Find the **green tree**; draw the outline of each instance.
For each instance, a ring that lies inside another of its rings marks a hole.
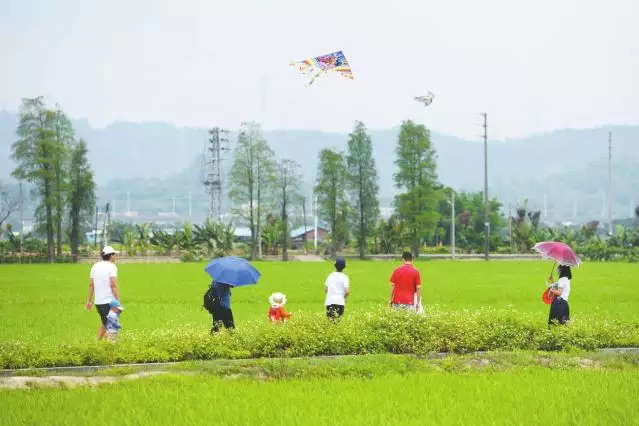
[[[68,171],[68,175],[69,179],[67,197],[69,224],[71,239],[71,249],[74,259],[77,255],[80,242],[84,240],[81,231],[90,224],[93,216],[95,203],[96,199],[95,194],[95,184],[92,171],[88,159],[88,150],[86,142],[81,139],[72,145],[70,153],[70,167]]]
[[[378,179],[375,161],[373,157],[373,148],[371,138],[362,122],[357,121],[354,130],[349,136],[346,160],[348,175],[348,187],[350,194],[351,205],[353,206],[353,224],[356,235],[360,258],[364,258],[367,245],[367,237],[372,233],[379,214],[379,207],[378,194],[379,190]]]
[[[65,202],[68,198],[67,192],[68,188],[69,152],[74,141],[74,131],[70,121],[58,105],[55,111],[51,111],[53,130],[54,134],[52,146],[54,182],[53,201],[54,208],[53,213],[55,226],[56,250],[56,255],[61,256],[62,252],[63,234],[63,222],[65,215]]]
[[[55,204],[55,173],[56,151],[55,133],[53,123],[53,113],[45,108],[43,97],[37,97],[30,99],[23,99],[20,111],[20,119],[17,131],[18,140],[12,146],[11,158],[16,161],[17,165],[12,174],[15,178],[33,183],[37,186],[34,191],[38,197],[37,211],[40,216],[44,216],[44,224],[47,243],[47,252],[49,261],[53,262],[55,256],[54,249],[54,216],[53,211]]]
[[[469,252],[474,251],[482,251],[484,248],[484,209],[484,204],[483,191],[469,193],[463,192],[456,195],[456,213],[457,211],[456,231],[459,236],[457,240],[459,242],[459,246]],[[490,226],[489,249],[496,250],[503,238],[501,234],[506,222],[501,212],[502,204],[495,198],[489,200],[489,222]]]
[[[438,216],[437,207],[436,154],[430,140],[430,132],[422,125],[418,125],[409,120],[403,122],[400,131],[396,153],[397,157],[395,161],[398,171],[394,175],[395,186],[402,192],[395,196],[394,204],[398,213],[407,226],[413,256],[418,257],[422,242],[432,236],[437,225]]]
[[[259,124],[252,122],[242,123],[235,152],[233,165],[230,176],[231,189],[229,195],[234,205],[234,212],[248,223],[251,231],[251,259],[257,258],[258,243],[261,227],[262,208],[264,197],[268,192],[268,186],[273,184],[274,170],[274,154],[264,139]]]
[[[541,211],[529,211],[527,205],[529,200],[525,199],[523,203],[516,208],[516,216],[510,219],[512,224],[512,242],[511,242],[516,250],[522,253],[526,253],[530,251],[534,244],[536,235],[539,229],[539,224],[541,215]]]
[[[344,240],[343,237],[345,233],[344,224],[344,207],[346,203],[347,176],[346,165],[342,153],[329,149],[323,149],[319,155],[319,160],[315,191],[317,198],[318,216],[329,222],[331,229],[331,254],[334,258],[338,250]]]
[[[9,187],[4,185],[0,181],[0,232],[1,232],[3,223],[9,219],[14,212],[18,210],[19,206],[19,198],[15,196],[9,188]]]
[[[294,161],[286,159],[281,159],[277,165],[277,183],[280,194],[279,198],[280,202],[282,229],[281,239],[282,251],[282,260],[288,261],[288,243],[290,238],[289,223],[289,209],[294,200],[299,199],[300,195],[299,191],[302,180],[302,176],[299,164]]]
[[[388,220],[380,219],[375,232],[375,241],[376,251],[386,254],[393,254],[398,253],[401,249],[403,240],[405,239],[406,230],[398,215],[393,214]]]
[[[276,199],[275,195],[277,188],[277,164],[274,152],[270,147],[265,139],[261,138],[257,144],[257,153],[256,196],[256,235],[261,237],[262,233],[262,224],[266,212],[272,211],[276,203]],[[261,254],[261,244],[257,244]]]
[[[283,232],[283,222],[274,214],[267,214],[264,225],[261,231],[261,243],[263,252],[270,255],[277,255],[279,250],[279,245],[280,245]]]

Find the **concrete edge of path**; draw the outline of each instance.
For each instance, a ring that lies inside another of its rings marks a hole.
[[[298,357],[283,358],[250,358],[228,359],[195,360],[157,363],[133,363],[101,365],[71,366],[7,369],[0,370],[0,377],[21,376],[34,377],[33,373],[42,373],[46,374],[57,373],[88,373],[103,370],[123,368],[134,368],[142,370],[150,370],[165,367],[185,364],[195,362],[201,362],[238,363],[250,361],[281,360],[306,360],[311,359],[324,360],[354,358],[360,357],[363,355],[330,355],[326,356]],[[435,352],[421,357],[426,358],[442,358],[453,355],[482,355],[497,351],[474,351],[461,354],[446,352]],[[625,348],[603,348],[590,351],[592,353],[639,353],[639,348],[633,347]],[[413,354],[397,354],[399,355],[420,357]],[[548,353],[554,353],[549,350]]]

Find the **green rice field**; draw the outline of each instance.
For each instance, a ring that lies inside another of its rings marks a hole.
[[[385,424],[436,425],[466,424],[481,425],[544,424],[571,425],[638,424],[639,406],[635,403],[639,389],[639,358],[608,357],[591,360],[564,355],[539,358],[546,361],[545,365],[525,365],[535,358],[531,355],[504,355],[479,359],[459,357],[437,361],[420,360],[386,355],[320,362],[300,361],[283,361],[249,362],[223,371],[194,365],[161,376],[92,387],[83,386],[73,389],[37,389],[0,391],[3,409],[0,413],[1,424],[80,425],[96,423],[111,425],[170,424],[206,424],[241,425],[255,424],[302,425],[344,424],[355,425]]]
[[[71,265],[0,265],[0,309],[4,323],[0,330],[0,341],[32,341],[62,344],[88,343],[93,339],[99,323],[96,311],[84,312],[90,265]],[[467,262],[431,261],[416,263],[423,277],[423,304],[439,311],[461,313],[465,310],[487,309],[502,310],[513,309],[536,319],[543,325],[547,319],[548,307],[541,302],[541,294],[552,264],[548,262],[522,261]],[[187,325],[203,332],[210,328],[208,313],[201,309],[203,293],[210,281],[201,264],[120,264],[119,269],[119,285],[125,310],[122,316],[123,332],[165,330]],[[232,307],[239,329],[248,321],[267,322],[268,295],[279,290],[288,296],[287,309],[299,315],[323,312],[323,286],[325,278],[333,269],[331,263],[309,263],[255,262],[263,277],[257,285],[237,289],[232,292]],[[571,313],[577,322],[580,317],[587,316],[627,322],[639,321],[639,264],[615,263],[588,263],[574,270],[570,299]],[[350,276],[352,293],[346,308],[346,315],[368,312],[387,305],[389,294],[388,280],[397,263],[382,261],[349,261],[346,272]]]
[[[154,377],[118,381],[96,387],[1,389],[0,423],[9,425],[158,424],[330,424],[580,424],[638,424],[639,355],[588,353],[595,348],[639,346],[639,265],[626,263],[588,263],[573,271],[570,325],[547,329],[548,306],[540,301],[551,263],[530,261],[428,261],[416,263],[422,274],[426,315],[388,312],[389,277],[397,263],[380,261],[349,261],[346,272],[350,275],[352,292],[343,321],[334,325],[324,318],[324,277],[333,270],[331,263],[255,262],[262,275],[259,284],[233,290],[232,305],[238,330],[210,337],[210,316],[200,307],[209,279],[202,264],[119,264],[119,285],[125,310],[121,318],[123,329],[118,344],[94,341],[99,321],[96,311],[84,312],[90,265],[0,265],[0,367],[19,368],[147,362],[185,361]],[[275,291],[285,292],[294,318],[284,325],[270,325],[267,318],[268,296]],[[137,371],[131,366],[84,375],[122,375]],[[431,358],[432,352],[451,352],[446,358]],[[321,355],[358,355],[322,360]],[[485,350],[485,355],[454,355]],[[33,369],[21,374],[43,376]]]

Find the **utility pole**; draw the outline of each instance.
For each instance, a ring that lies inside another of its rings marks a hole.
[[[302,197],[302,209],[304,228],[304,253],[308,255],[308,243],[307,245],[308,235],[307,222],[306,207],[307,201],[306,197]]]
[[[490,228],[489,219],[488,176],[488,158],[487,135],[487,113],[482,113],[484,120],[483,126],[484,130],[483,138],[484,140],[484,202],[485,206],[484,217],[485,239],[485,260],[489,260],[489,236]]]
[[[95,214],[95,218],[94,237],[94,246],[97,247],[97,240],[98,222],[98,215],[99,211],[98,209],[98,205],[96,204]]]
[[[510,204],[509,205],[508,207],[509,211],[509,216],[508,220],[509,230],[509,239],[511,251],[512,252],[513,245],[512,234],[512,208]]]
[[[20,206],[20,221],[21,225],[20,236],[20,245],[19,250],[20,256],[20,261],[22,261],[24,234],[24,218],[23,195],[23,185],[21,180],[19,184]]]
[[[609,232],[609,236],[614,234],[613,230],[612,213],[612,183],[611,179],[612,173],[612,132],[609,132],[608,143],[608,149],[609,153],[608,158],[608,212]]]
[[[209,136],[208,174],[205,184],[209,189],[210,204],[209,207],[209,219],[214,220],[222,221],[222,190],[223,184],[221,167],[222,157],[222,152],[230,149],[225,145],[229,140],[223,136],[229,131],[215,127],[209,130],[210,138]]]
[[[314,198],[313,208],[314,220],[314,247],[315,251],[317,251],[318,245],[318,226],[317,205],[317,195],[315,195]]]
[[[455,235],[455,221],[456,217],[455,210],[455,194],[454,189],[451,193],[451,201],[448,202],[451,204],[451,238],[452,254],[452,258],[455,259],[456,258]]]

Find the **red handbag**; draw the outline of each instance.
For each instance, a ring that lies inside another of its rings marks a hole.
[[[548,289],[545,289],[542,295],[542,301],[546,304],[551,304],[553,300],[554,300],[556,296],[554,293],[550,292],[550,288],[546,288]]]

